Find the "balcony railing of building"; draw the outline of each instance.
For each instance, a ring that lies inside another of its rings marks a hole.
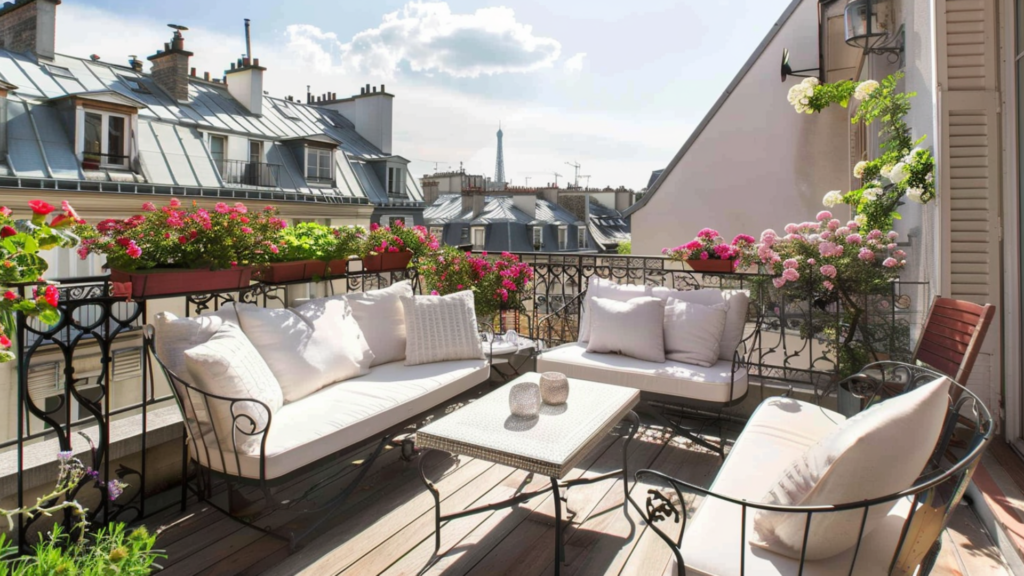
[[[236,185],[273,188],[278,187],[278,179],[281,166],[277,164],[236,160],[219,160],[217,162],[221,177],[225,185]]]
[[[18,315],[16,335],[17,393],[15,433],[0,446],[16,454],[18,507],[24,504],[34,489],[23,481],[26,452],[35,443],[55,439],[59,449],[79,452],[88,445],[77,433],[86,428],[93,429],[93,462],[86,462],[106,478],[124,478],[133,488],[112,502],[100,485],[85,483],[79,491],[94,504],[90,511],[90,522],[130,521],[152,514],[157,506],[147,502],[146,486],[148,417],[156,410],[174,406],[170,391],[154,378],[154,364],[138,344],[140,328],[149,321],[147,300],[129,302],[113,296],[108,277],[73,278],[59,283],[61,321],[50,327]],[[661,257],[578,254],[567,255],[529,252],[519,256],[535,268],[535,281],[523,299],[525,311],[517,315],[516,329],[551,346],[577,340],[584,291],[590,278],[599,277],[619,282],[686,289],[710,288],[751,290],[752,314],[761,314],[764,320],[760,337],[753,339],[751,377],[821,387],[835,379],[834,335],[821,333],[815,328],[821,315],[841,314],[836,305],[810,301],[786,301],[773,289],[768,276],[757,274],[695,273]],[[867,307],[878,328],[878,347],[889,357],[898,358],[909,346],[910,336],[928,302],[925,284],[893,283],[890,293],[871,296]],[[286,306],[288,285],[255,283],[246,289],[219,293],[192,293],[163,297],[185,302],[185,314],[192,315],[235,301],[273,307]],[[383,287],[408,278],[420,293],[415,269],[379,273],[350,272],[321,284],[329,293],[359,292]],[[111,424],[125,417],[141,418],[141,456],[138,467],[121,465],[112,470]],[[42,522],[21,519],[15,534],[23,550],[37,541]],[[132,401],[116,403],[114,397],[130,397]],[[18,288],[28,296],[33,286]],[[128,395],[118,387],[131,387]]]

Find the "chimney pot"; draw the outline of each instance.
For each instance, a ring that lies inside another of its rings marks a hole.
[[[207,70],[205,73],[204,71],[204,80],[209,81],[210,81],[210,74]]]
[[[190,76],[192,77],[196,77],[197,73],[197,72],[195,67],[191,67],[190,72]]]
[[[365,93],[365,89],[366,88],[362,87],[360,89],[360,95],[364,95]]]
[[[382,82],[381,87],[381,91],[382,93],[385,92],[385,86]]]
[[[165,42],[164,45],[164,51],[170,51],[171,47],[171,44],[167,42]]]
[[[248,57],[244,57],[242,60],[242,61],[243,66],[247,66],[246,67],[250,65],[250,60]]]
[[[377,88],[375,85],[372,90],[373,93],[377,93]]]
[[[368,82],[365,87],[366,89],[366,93],[369,93],[370,91],[370,85]]]
[[[253,60],[253,65],[255,66],[259,66],[259,60],[260,59],[256,58],[254,59]]]
[[[231,64],[230,62],[230,69],[233,70],[235,69],[236,65],[233,61]]]

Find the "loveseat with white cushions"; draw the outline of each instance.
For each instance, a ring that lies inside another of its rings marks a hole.
[[[715,412],[743,401],[748,392],[748,368],[753,342],[758,336],[761,314],[751,312],[749,291],[712,289],[678,290],[662,287],[621,284],[592,276],[582,302],[578,341],[553,348],[542,353],[537,360],[537,372],[556,371],[570,377],[636,388],[642,391],[649,404],[676,403],[706,411]],[[697,443],[724,455],[722,447],[714,445],[689,429],[678,427],[676,431]]]
[[[411,284],[406,281],[381,290],[310,300],[293,309],[269,309],[246,304],[228,304],[218,311],[191,318],[178,318],[164,312],[147,329],[149,343],[170,382],[184,419],[190,456],[205,469],[233,479],[256,481],[267,491],[268,484],[376,437],[382,437],[374,458],[394,434],[416,417],[488,379],[490,370],[479,341],[471,292],[445,296],[414,296]],[[370,467],[367,461],[353,486]]]
[[[677,574],[691,576],[865,576],[927,574],[938,555],[939,537],[962,495],[993,432],[992,420],[983,403],[973,394],[941,374],[925,368],[892,362],[873,363],[834,390],[861,400],[850,403],[867,407],[849,417],[813,404],[785,397],[768,398],[757,408],[734,445],[710,488],[693,485],[649,469],[636,472],[637,481],[651,487],[645,507],[632,503],[673,551]],[[959,430],[958,438],[966,440],[966,449],[950,459],[949,445],[960,415],[971,424]]]

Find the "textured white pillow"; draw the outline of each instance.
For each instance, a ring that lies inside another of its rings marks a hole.
[[[401,301],[405,314],[407,336],[405,356],[405,365],[410,366],[451,360],[480,359],[485,358],[479,335],[476,318],[473,292],[468,290],[444,296],[402,296]]]
[[[185,352],[185,362],[196,387],[207,393],[234,399],[249,398],[263,402],[272,414],[283,406],[282,391],[269,367],[238,326],[225,323],[207,342]],[[239,452],[250,454],[258,453],[263,434],[249,435],[255,432],[266,432],[268,413],[256,403],[242,402],[233,405],[227,401],[210,399],[213,426],[222,448],[229,451],[236,447]],[[204,425],[203,432],[204,436],[209,433]]]
[[[665,307],[664,320],[664,345],[666,359],[706,367],[713,366],[719,359],[720,341],[725,328],[728,306],[724,304],[705,306],[669,298]]]
[[[787,505],[824,505],[849,503],[885,496],[910,488],[922,472],[936,445],[948,411],[950,379],[943,377],[904,394],[881,402],[849,419],[810,448],[790,465],[764,499],[765,503]],[[807,560],[828,558],[849,549],[857,543],[863,509],[816,514],[812,517],[806,553]],[[800,558],[807,514],[758,511],[753,526],[758,538],[751,543],[791,558]],[[863,533],[869,533],[887,514],[893,504],[874,506],[868,515]]]
[[[157,356],[170,371],[182,378],[187,378],[187,369],[184,356],[185,351],[207,341],[226,323],[239,324],[233,303],[229,303],[219,310],[204,313],[197,317],[180,318],[169,312],[158,313],[154,318],[154,344]]]
[[[370,365],[375,366],[405,359],[406,341],[406,328],[404,312],[400,297],[413,297],[412,281],[406,280],[382,289],[310,300],[307,305],[320,301],[341,300],[348,302],[351,308],[353,317],[358,324],[374,357]]]
[[[237,304],[238,319],[243,332],[264,359],[280,385],[285,402],[294,402],[328,385],[368,373],[373,356],[359,326],[353,317],[349,303],[343,300],[317,300],[303,305],[293,310],[264,308],[250,304]]]
[[[665,306],[661,299],[650,297],[642,297],[623,302],[602,298],[592,298],[590,314],[592,328],[587,348],[587,352],[602,353],[614,353],[652,362],[665,362],[664,328]]]
[[[591,317],[590,310],[593,298],[603,298],[618,301],[625,301],[635,298],[651,295],[651,287],[643,285],[620,284],[597,277],[590,277],[587,292],[584,301],[584,307],[580,321],[579,342],[585,343],[589,341],[591,332]]]
[[[746,324],[749,304],[749,292],[745,290],[727,290],[711,289],[689,290],[678,290],[662,287],[654,287],[650,295],[666,300],[671,297],[686,302],[690,302],[706,306],[712,306],[724,303],[728,306],[725,328],[721,339],[719,356],[721,360],[733,360],[734,354],[743,338]]]

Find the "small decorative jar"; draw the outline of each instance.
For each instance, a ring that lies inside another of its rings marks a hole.
[[[509,394],[509,404],[512,415],[523,418],[534,418],[538,416],[540,410],[541,400],[541,391],[540,387],[537,383],[529,382],[524,382],[513,385]]]
[[[544,403],[550,405],[558,405],[565,404],[567,400],[569,392],[569,383],[568,379],[564,374],[556,372],[544,372],[540,378],[540,392]]]

